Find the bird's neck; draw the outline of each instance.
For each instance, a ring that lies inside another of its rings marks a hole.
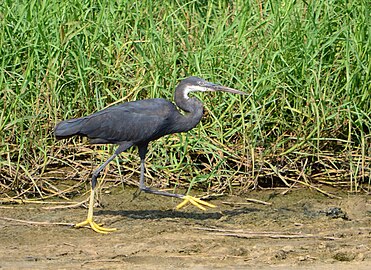
[[[176,104],[179,108],[185,112],[185,114],[184,115],[180,115],[180,119],[177,120],[182,123],[183,131],[187,131],[195,127],[200,121],[202,117],[203,113],[203,107],[202,103],[198,99],[193,97],[191,99],[186,93],[185,95],[183,91],[176,91],[180,89],[176,89],[175,95],[174,98]]]

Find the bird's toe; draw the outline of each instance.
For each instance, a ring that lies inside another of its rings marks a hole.
[[[199,208],[200,209],[205,211],[206,209],[204,206],[212,208],[215,208],[216,206],[212,204],[201,200],[201,199],[188,195],[187,195],[183,197],[184,201],[177,205],[176,209],[180,209],[184,207],[186,204],[190,203]]]
[[[94,231],[99,233],[106,234],[110,232],[116,231],[118,229],[114,228],[107,228],[103,227],[99,224],[95,223],[93,220],[89,219],[86,220],[75,225],[76,228],[80,228],[86,226],[90,226],[90,228],[94,230]]]

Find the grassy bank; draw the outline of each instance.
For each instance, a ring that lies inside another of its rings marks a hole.
[[[152,144],[148,156],[149,178],[158,186],[184,186],[209,188],[213,191],[229,191],[234,185],[242,188],[298,185],[315,186],[325,184],[345,187],[351,191],[369,191],[371,165],[370,9],[366,1],[245,1],[166,1],[160,4],[149,1],[62,1],[32,1],[3,1],[0,5],[0,109],[0,183],[3,194],[20,197],[72,194],[74,189],[67,186],[55,186],[63,179],[78,180],[76,186],[81,186],[98,163],[106,159],[113,148],[89,146],[79,138],[55,143],[52,133],[53,126],[60,120],[86,115],[116,103],[156,97],[172,99],[173,89],[181,78],[194,75],[251,93],[248,97],[237,97],[226,94],[199,94],[205,105],[205,116],[199,126],[187,134],[168,136]],[[128,183],[134,182],[140,164],[135,150],[123,155],[110,166],[106,179],[119,179],[119,174]]]

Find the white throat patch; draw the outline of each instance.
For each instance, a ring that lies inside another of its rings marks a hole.
[[[205,87],[199,86],[186,86],[183,92],[183,95],[184,99],[189,99],[188,93],[189,94],[191,92],[203,92],[207,90]]]

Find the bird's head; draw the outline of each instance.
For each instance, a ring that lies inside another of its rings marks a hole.
[[[181,81],[177,87],[177,89],[181,90],[184,99],[189,99],[188,94],[191,92],[210,92],[221,91],[236,94],[246,95],[247,93],[231,88],[210,82],[198,77],[193,76],[185,79]]]

